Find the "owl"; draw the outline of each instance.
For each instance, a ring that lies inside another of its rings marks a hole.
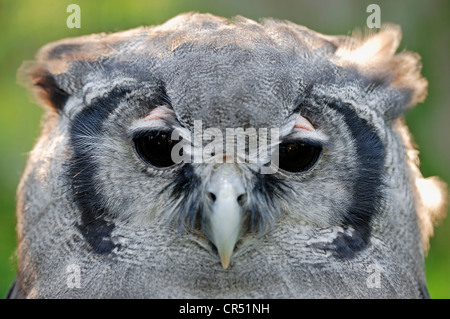
[[[290,22],[267,19],[257,22],[240,16],[228,19],[208,14],[188,13],[177,16],[160,26],[144,27],[116,33],[87,35],[51,43],[41,48],[33,62],[25,63],[20,73],[45,111],[42,133],[31,152],[17,194],[18,274],[8,296],[14,298],[429,298],[424,269],[424,258],[434,223],[444,210],[445,186],[438,178],[423,178],[418,168],[417,154],[402,114],[426,97],[427,82],[421,75],[420,56],[410,52],[396,53],[402,33],[396,25],[385,25],[379,32],[349,36],[327,36]]]

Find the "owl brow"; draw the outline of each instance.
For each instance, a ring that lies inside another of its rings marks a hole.
[[[163,81],[158,81],[158,85],[157,96],[161,101],[162,103],[160,104],[165,105],[166,105],[172,109],[172,102],[167,94],[166,85]]]
[[[304,107],[307,106],[305,102],[305,101],[308,97],[309,96],[312,89],[312,85],[308,86],[302,94],[296,99],[294,104],[295,106],[289,116],[293,116],[295,114],[299,114]]]

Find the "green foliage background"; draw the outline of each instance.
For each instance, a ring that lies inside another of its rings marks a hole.
[[[189,11],[207,12],[227,17],[241,15],[257,20],[262,17],[272,17],[289,20],[325,34],[347,34],[357,27],[364,29],[368,15],[366,9],[368,4],[373,3],[380,5],[382,22],[389,22],[401,25],[404,34],[400,50],[406,49],[417,52],[422,56],[424,76],[429,80],[429,93],[426,102],[419,105],[407,114],[407,122],[419,146],[422,171],[425,177],[438,175],[449,184],[450,176],[448,165],[450,161],[450,105],[449,38],[450,2],[446,0],[421,1],[349,0],[344,1],[324,0],[271,1],[267,0],[258,1],[254,0],[202,1],[189,0],[139,1],[45,0],[35,1],[0,0],[0,224],[0,297],[4,296],[15,276],[16,261],[14,252],[16,247],[15,228],[15,192],[28,155],[39,133],[39,126],[42,110],[32,102],[26,89],[16,83],[16,72],[24,60],[32,60],[35,53],[42,45],[62,38],[101,32],[112,32],[144,25],[160,24],[179,13]],[[426,261],[427,277],[431,298],[450,298],[450,218],[446,218],[436,229]],[[65,9],[71,2],[81,6],[81,29],[70,29],[65,25],[68,14]]]

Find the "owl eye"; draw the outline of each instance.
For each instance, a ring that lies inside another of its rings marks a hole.
[[[175,165],[174,161],[172,159],[171,152],[174,145],[179,142],[171,139],[171,132],[156,130],[154,131],[145,131],[136,133],[132,141],[136,153],[144,163],[150,166],[158,168],[166,168]]]
[[[286,171],[294,173],[304,172],[308,170],[313,167],[318,160],[322,152],[322,146],[313,143],[302,141],[285,141],[279,145],[279,168]]]

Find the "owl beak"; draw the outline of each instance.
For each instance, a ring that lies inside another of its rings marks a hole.
[[[242,235],[243,223],[243,210],[241,206],[245,195],[245,188],[234,164],[228,164],[224,163],[215,169],[212,174],[209,185],[207,189],[213,202],[211,212],[205,224],[205,233],[217,248],[223,268],[227,269],[230,263],[231,259],[236,243]]]

